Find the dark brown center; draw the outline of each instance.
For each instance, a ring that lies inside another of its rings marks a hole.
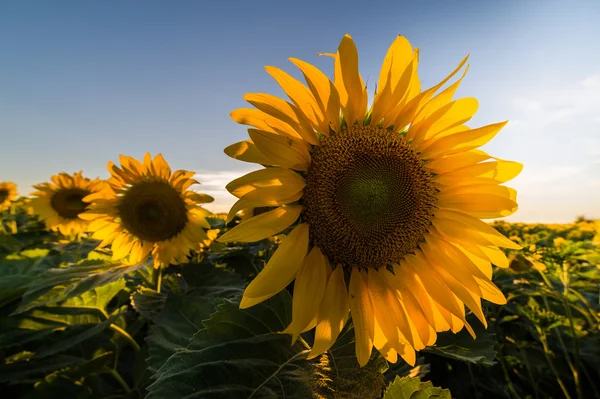
[[[64,188],[59,190],[51,197],[51,206],[60,216],[66,219],[77,219],[79,214],[85,211],[88,204],[83,201],[83,198],[92,193],[90,191],[78,188]]]
[[[311,164],[307,173],[304,200],[304,218],[309,224],[312,241],[333,261],[348,266],[381,267],[398,262],[407,254],[414,251],[431,224],[436,198],[436,191],[429,172],[423,167],[423,162],[402,136],[387,130],[366,126],[354,126],[325,139],[313,150]]]
[[[119,214],[123,225],[131,234],[143,240],[158,242],[170,239],[178,235],[185,227],[188,220],[187,208],[185,202],[181,197],[178,191],[165,181],[150,181],[135,184],[125,192],[118,207]]]
[[[9,194],[8,190],[4,189],[0,189],[0,204],[2,203],[8,198]]]

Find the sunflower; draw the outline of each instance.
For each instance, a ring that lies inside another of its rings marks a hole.
[[[90,220],[89,230],[93,232],[93,238],[101,240],[100,248],[112,243],[113,259],[117,260],[126,258],[131,263],[141,262],[152,252],[155,268],[172,263],[186,263],[189,252],[209,243],[211,239],[207,235],[204,230],[211,228],[205,218],[212,213],[202,208],[197,204],[213,202],[212,197],[189,190],[190,185],[199,183],[193,178],[194,172],[179,170],[172,173],[168,164],[160,153],[152,159],[147,152],[142,163],[132,157],[120,155],[121,168],[109,161],[108,168],[111,176],[107,182],[110,186],[106,192],[92,195],[84,199],[92,204],[88,211],[79,216],[86,220]]]
[[[48,230],[57,231],[66,236],[79,236],[86,231],[88,223],[78,218],[79,215],[86,210],[87,205],[82,199],[88,195],[100,192],[105,187],[105,183],[99,179],[91,180],[82,176],[82,171],[70,175],[64,172],[58,174],[51,177],[51,182],[47,182],[33,186],[37,191],[32,193],[33,197],[29,203],[33,210],[45,223]]]
[[[507,300],[492,282],[492,264],[506,268],[509,262],[500,247],[521,249],[480,219],[505,217],[517,211],[516,191],[501,184],[515,177],[523,169],[520,164],[495,158],[477,148],[490,141],[507,122],[470,129],[465,125],[478,109],[475,98],[452,99],[463,77],[440,92],[440,88],[466,66],[466,57],[448,77],[433,87],[422,91],[417,70],[419,51],[399,35],[388,50],[382,66],[372,105],[368,107],[367,90],[358,70],[358,52],[350,35],[344,36],[335,55],[333,81],[315,67],[296,58],[289,59],[302,72],[307,86],[280,69],[267,65],[266,70],[279,84],[292,102],[267,94],[246,94],[244,98],[256,108],[238,109],[230,114],[236,122],[247,125],[250,139],[226,147],[225,153],[238,160],[260,164],[266,167],[230,182],[226,189],[239,198],[228,215],[231,219],[239,210],[274,208],[246,219],[220,237],[220,241],[254,242],[284,231],[290,232],[256,278],[247,286],[239,307],[248,308],[276,294],[295,279],[291,323],[284,332],[296,339],[300,333],[316,327],[315,340],[309,358],[322,354],[332,346],[350,314],[353,320],[357,360],[364,367],[375,347],[388,361],[396,362],[399,355],[413,365],[416,351],[436,342],[436,332],[450,330],[456,333],[464,327],[475,337],[474,331],[465,318],[465,305],[487,326],[480,299],[503,305]]]
[[[17,191],[17,187],[15,183],[9,182],[0,182],[0,210],[8,206],[12,201],[16,200],[18,194]]]

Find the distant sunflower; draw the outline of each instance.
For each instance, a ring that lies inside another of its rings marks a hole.
[[[82,199],[88,195],[100,192],[105,187],[105,183],[99,179],[91,180],[82,176],[82,171],[70,175],[63,172],[51,177],[51,182],[47,182],[33,186],[37,191],[32,193],[33,198],[31,199],[30,204],[34,211],[45,223],[48,230],[58,231],[65,236],[80,235],[86,231],[88,223],[78,218],[79,214],[86,210],[87,205]]]
[[[224,151],[233,158],[266,166],[231,182],[226,188],[239,199],[228,216],[253,208],[272,207],[276,208],[246,219],[223,235],[219,241],[254,242],[287,230],[291,230],[259,275],[247,286],[239,307],[248,308],[275,295],[295,279],[292,321],[285,331],[294,337],[317,326],[311,358],[331,348],[351,312],[356,338],[356,353],[359,365],[366,365],[374,345],[391,363],[400,356],[413,365],[416,351],[436,342],[436,332],[466,328],[475,335],[465,316],[465,304],[486,325],[480,298],[502,305],[506,299],[492,282],[492,264],[507,268],[508,260],[498,247],[520,248],[480,219],[505,217],[517,211],[516,191],[499,185],[517,176],[523,165],[494,158],[477,148],[490,141],[507,122],[471,129],[464,125],[478,109],[475,98],[451,99],[462,78],[435,96],[442,86],[465,66],[466,60],[438,84],[422,92],[417,71],[418,53],[404,37],[398,36],[389,49],[382,66],[373,103],[369,110],[366,87],[358,71],[358,53],[352,38],[345,35],[334,57],[334,82],[311,64],[293,58],[289,60],[302,71],[307,87],[278,68],[267,66],[266,71],[278,82],[292,103],[268,94],[246,94],[244,98],[257,109],[236,109],[231,117],[239,123],[256,127],[248,130],[250,139],[227,147]]]
[[[205,218],[210,212],[202,208],[197,204],[213,202],[212,197],[189,190],[190,185],[199,183],[193,178],[194,172],[179,170],[172,173],[168,164],[160,154],[153,159],[147,152],[142,163],[129,156],[120,156],[121,168],[109,161],[108,169],[112,176],[108,181],[110,188],[107,193],[92,195],[84,199],[92,203],[89,210],[79,217],[92,221],[88,229],[93,232],[93,238],[102,240],[99,248],[112,243],[113,258],[116,260],[126,258],[131,263],[141,262],[152,252],[155,267],[172,263],[187,263],[190,250],[196,250],[210,241],[204,230],[211,228]]]
[[[6,207],[13,201],[17,199],[17,187],[15,183],[9,182],[0,182],[0,210]]]

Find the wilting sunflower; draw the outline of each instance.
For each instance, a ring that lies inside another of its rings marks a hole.
[[[352,38],[346,34],[334,55],[334,82],[315,67],[298,59],[289,59],[303,73],[307,86],[278,68],[269,66],[265,69],[281,86],[292,103],[268,94],[246,94],[245,99],[257,109],[237,109],[231,117],[239,123],[254,126],[248,130],[250,139],[227,147],[224,151],[233,158],[266,166],[231,182],[226,188],[239,199],[231,210],[230,217],[240,210],[262,207],[275,208],[246,219],[222,236],[219,241],[253,242],[289,229],[289,233],[263,269],[245,290],[240,307],[248,308],[276,294],[295,279],[292,322],[285,332],[296,336],[316,326],[315,340],[310,357],[314,357],[331,348],[351,312],[356,338],[356,354],[360,365],[366,365],[374,345],[389,361],[396,362],[398,354],[413,365],[416,351],[436,342],[436,332],[448,330],[456,332],[465,327],[475,336],[465,317],[465,305],[486,325],[480,298],[499,304],[507,301],[492,281],[492,264],[507,268],[508,260],[498,247],[520,248],[480,219],[499,218],[517,211],[516,190],[499,185],[515,177],[523,169],[520,164],[494,158],[477,148],[491,140],[507,122],[470,129],[465,125],[478,109],[475,98],[452,99],[462,77],[440,93],[440,88],[465,66],[466,57],[450,75],[428,90],[421,90],[417,69],[418,53],[404,37],[398,36],[389,49],[382,66],[372,105],[368,108],[367,91],[358,70],[358,53]]]
[[[58,231],[65,236],[80,235],[85,232],[88,224],[86,221],[79,219],[79,215],[86,210],[87,204],[82,199],[88,195],[100,192],[105,188],[105,183],[99,179],[91,180],[82,176],[82,171],[70,175],[63,172],[51,177],[51,182],[47,182],[34,186],[38,191],[32,193],[33,198],[31,199],[30,204],[36,214],[44,221],[46,226],[49,230]]]
[[[0,182],[0,210],[8,206],[12,201],[16,200],[18,194],[17,191],[17,187],[15,183],[9,182]]]
[[[91,221],[89,230],[93,232],[93,238],[101,240],[99,248],[112,243],[113,259],[117,260],[127,258],[130,263],[137,263],[142,261],[152,252],[155,267],[172,263],[186,263],[191,250],[198,250],[201,244],[210,242],[204,230],[211,228],[205,218],[210,212],[202,208],[198,204],[213,202],[212,197],[189,190],[190,185],[199,183],[193,178],[194,172],[179,170],[172,173],[168,164],[160,154],[153,159],[147,152],[142,163],[130,156],[120,156],[121,168],[109,161],[108,167],[111,177],[107,182],[111,186],[105,193],[87,196],[85,200],[91,203],[90,209],[79,217]]]

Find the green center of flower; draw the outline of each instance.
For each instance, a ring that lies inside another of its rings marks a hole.
[[[359,223],[370,224],[375,223],[385,217],[390,204],[390,188],[387,182],[379,177],[368,177],[363,179],[351,179],[347,183],[340,186],[340,191],[339,196],[342,200],[341,205],[346,208],[347,213],[352,215]]]
[[[186,204],[177,190],[166,181],[147,181],[135,184],[124,193],[118,207],[120,217],[125,228],[133,235],[140,239],[152,242],[164,241],[173,238],[183,231],[188,221],[188,216]]]
[[[60,216],[66,219],[77,219],[79,214],[85,211],[88,205],[88,204],[83,201],[83,198],[92,193],[90,191],[78,188],[63,188],[65,189],[60,189],[51,197],[51,206]]]
[[[304,217],[310,226],[311,239],[332,261],[349,266],[381,267],[398,262],[407,254],[415,250],[430,226],[436,199],[436,191],[429,172],[424,168],[422,160],[402,136],[383,129],[366,126],[355,126],[325,139],[313,150],[310,167],[307,173],[304,200]]]

